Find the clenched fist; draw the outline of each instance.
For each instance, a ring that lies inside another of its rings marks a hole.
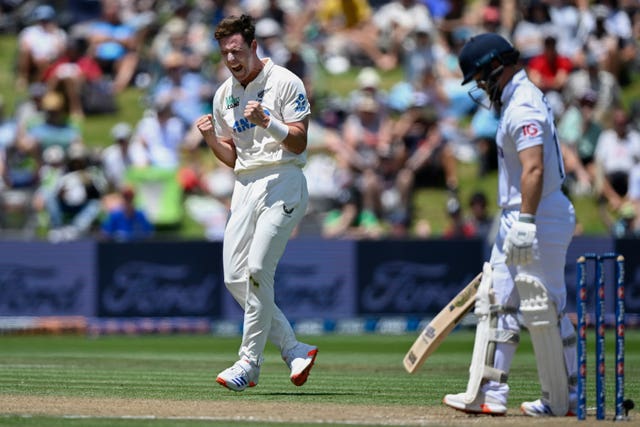
[[[254,124],[263,128],[267,127],[269,123],[269,116],[265,112],[260,102],[252,100],[246,104],[244,111],[244,117]]]
[[[211,114],[207,114],[200,117],[196,120],[196,126],[203,136],[213,135],[214,131],[214,126]]]

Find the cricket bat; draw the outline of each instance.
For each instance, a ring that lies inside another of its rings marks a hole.
[[[429,323],[424,329],[415,341],[405,356],[403,362],[406,371],[413,374],[424,362],[439,346],[442,342],[462,319],[467,312],[472,308],[475,302],[475,296],[481,281],[482,273],[479,273],[473,280],[450,301]]]

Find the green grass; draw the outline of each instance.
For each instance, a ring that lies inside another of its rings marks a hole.
[[[84,140],[89,146],[100,147],[111,143],[109,129],[118,121],[125,121],[133,125],[140,119],[143,109],[142,92],[135,88],[129,88],[118,96],[119,111],[113,115],[91,116],[86,118],[83,129]],[[14,71],[16,44],[15,37],[10,35],[0,35],[0,92],[4,99],[5,109],[8,114],[12,113],[16,102],[25,98],[26,93],[16,93]],[[447,193],[442,190],[421,190],[417,192],[414,202],[416,218],[426,218],[431,223],[434,237],[441,234],[447,221],[445,209]],[[461,198],[464,202],[474,190],[483,190],[488,196],[495,213],[495,202],[497,189],[495,173],[481,179],[477,177],[477,164],[460,164],[459,175]],[[320,93],[343,96],[355,88],[358,70],[353,69],[342,75],[329,75],[320,68],[315,81],[315,89]],[[586,235],[604,235],[608,233],[599,216],[594,198],[590,197],[582,197],[574,200],[578,217]],[[194,238],[201,238],[203,234],[201,227],[192,221],[186,220],[179,231],[181,237]],[[381,88],[388,89],[402,78],[401,70],[397,69],[381,73]],[[623,98],[626,105],[640,97],[640,77],[635,76],[634,83],[625,89]],[[210,156],[209,151],[203,151],[203,155]]]
[[[239,337],[197,336],[117,336],[94,338],[79,336],[0,336],[0,425],[82,425],[86,426],[125,425],[123,420],[85,419],[69,424],[73,420],[52,416],[12,417],[2,403],[2,395],[139,399],[164,399],[174,401],[224,401],[333,404],[360,405],[405,405],[429,408],[440,407],[443,394],[465,390],[474,333],[468,329],[454,332],[415,375],[406,374],[400,362],[416,334],[347,336],[331,335],[300,338],[318,345],[320,349],[317,363],[306,385],[299,389],[289,383],[287,370],[272,346],[268,346],[259,385],[242,393],[233,393],[217,385],[213,376],[236,359]],[[537,399],[539,392],[534,357],[528,335],[525,331],[513,364],[509,379],[511,390],[509,405],[510,413],[516,413],[520,401]],[[626,397],[640,399],[640,331],[628,330],[626,345]],[[613,409],[613,337],[610,332],[607,342],[607,394],[609,411]],[[169,425],[162,421],[129,420],[125,423],[132,426]],[[594,382],[592,376],[588,380],[589,407],[594,405]],[[589,375],[593,374],[593,340],[588,341],[589,353]],[[181,420],[179,425],[200,426],[200,421]]]

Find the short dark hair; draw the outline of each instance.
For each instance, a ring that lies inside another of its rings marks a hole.
[[[248,15],[244,14],[239,16],[232,15],[225,18],[217,25],[214,35],[214,37],[217,41],[235,34],[241,34],[246,43],[250,45],[255,40],[255,25],[252,17]]]

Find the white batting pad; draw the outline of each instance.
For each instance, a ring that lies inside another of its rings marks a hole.
[[[537,364],[539,378],[542,390],[542,401],[549,405],[554,415],[559,416],[565,416],[569,408],[568,381],[567,369],[565,363],[563,349],[563,343],[558,325],[559,317],[555,303],[550,299],[545,287],[537,278],[524,274],[520,274],[515,277],[515,282],[520,298],[520,309],[523,321],[530,333]]]
[[[491,291],[492,283],[492,268],[490,264],[485,262],[483,266],[482,278],[476,296],[475,309],[474,313],[478,319],[476,330],[472,360],[469,370],[469,379],[465,395],[465,402],[469,404],[475,400],[484,375],[489,344],[491,327],[490,323],[492,299]]]

